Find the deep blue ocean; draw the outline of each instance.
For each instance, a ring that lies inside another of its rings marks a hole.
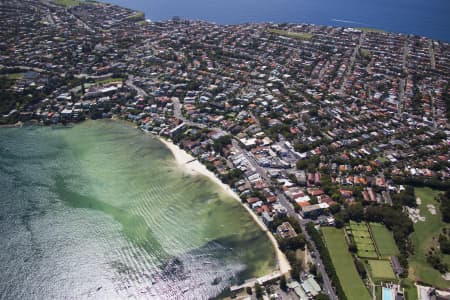
[[[450,42],[450,0],[187,0],[103,0],[103,1],[138,10],[143,11],[148,19],[155,21],[165,20],[177,16],[188,19],[197,19],[215,22],[222,24],[234,24],[252,22],[270,22],[281,23],[286,22],[353,27],[370,27],[395,32],[419,35]]]

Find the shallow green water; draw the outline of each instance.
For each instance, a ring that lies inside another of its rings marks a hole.
[[[234,200],[222,194],[219,187],[204,177],[184,175],[178,168],[170,152],[162,143],[124,123],[112,121],[88,121],[69,129],[36,128],[0,129],[0,239],[2,247],[0,251],[0,298],[15,299],[82,298],[121,298],[125,297],[171,299],[205,299],[216,295],[232,282],[263,274],[271,270],[275,262],[275,254],[269,241],[240,205]]]

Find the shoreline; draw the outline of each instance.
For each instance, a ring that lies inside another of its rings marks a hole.
[[[190,175],[195,176],[200,175],[205,176],[215,183],[229,196],[239,202],[239,203],[249,214],[254,221],[267,236],[272,244],[274,248],[277,260],[278,270],[276,270],[271,273],[259,278],[270,276],[278,272],[282,275],[288,274],[292,269],[284,253],[279,249],[279,245],[276,239],[256,214],[256,213],[243,203],[238,195],[233,191],[229,185],[223,183],[213,172],[209,170],[195,157],[188,153],[173,142],[162,137],[141,129],[142,132],[149,134],[157,139],[167,147],[175,158],[176,163],[182,170]],[[0,128],[19,128],[23,126],[23,124],[15,123],[17,124],[4,124],[0,125]],[[114,120],[118,119],[112,118]]]
[[[244,207],[252,218],[260,228],[267,236],[271,242],[275,250],[278,267],[278,271],[282,274],[290,273],[291,267],[284,253],[279,248],[278,242],[265,225],[255,213],[248,206],[241,202],[241,200],[237,194],[231,189],[229,185],[225,184],[212,172],[196,158],[191,155],[174,143],[159,136],[153,135],[170,150],[174,157],[178,166],[185,172],[193,176],[202,175],[207,177],[214,182],[231,197],[240,203],[242,207]],[[275,271],[271,273],[277,272]]]

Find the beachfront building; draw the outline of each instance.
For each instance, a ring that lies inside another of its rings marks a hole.
[[[289,222],[283,222],[282,224],[277,227],[277,234],[282,238],[291,238],[297,236],[297,234],[292,226]]]
[[[301,208],[300,213],[302,217],[307,218],[317,217],[323,213],[325,209],[329,207],[329,205],[325,203],[320,203],[318,204],[310,205],[302,207]]]
[[[268,212],[264,211],[261,216],[263,221],[266,226],[270,225],[274,220],[273,217],[270,216]]]
[[[312,299],[318,295],[321,291],[320,285],[317,282],[312,275],[308,275],[305,279],[301,281],[301,283],[297,281],[292,281],[287,284],[287,287],[297,295],[299,299],[303,300],[307,300]]]

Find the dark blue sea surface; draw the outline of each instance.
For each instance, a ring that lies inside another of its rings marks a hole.
[[[419,35],[450,42],[450,0],[444,0],[226,0],[137,0],[103,0],[103,1],[138,10],[145,12],[146,18],[156,21],[165,20],[174,16],[178,16],[189,19],[200,19],[225,24],[234,24],[250,22],[271,22],[280,23],[284,22],[303,23],[349,27],[368,27],[382,29],[387,31]]]

